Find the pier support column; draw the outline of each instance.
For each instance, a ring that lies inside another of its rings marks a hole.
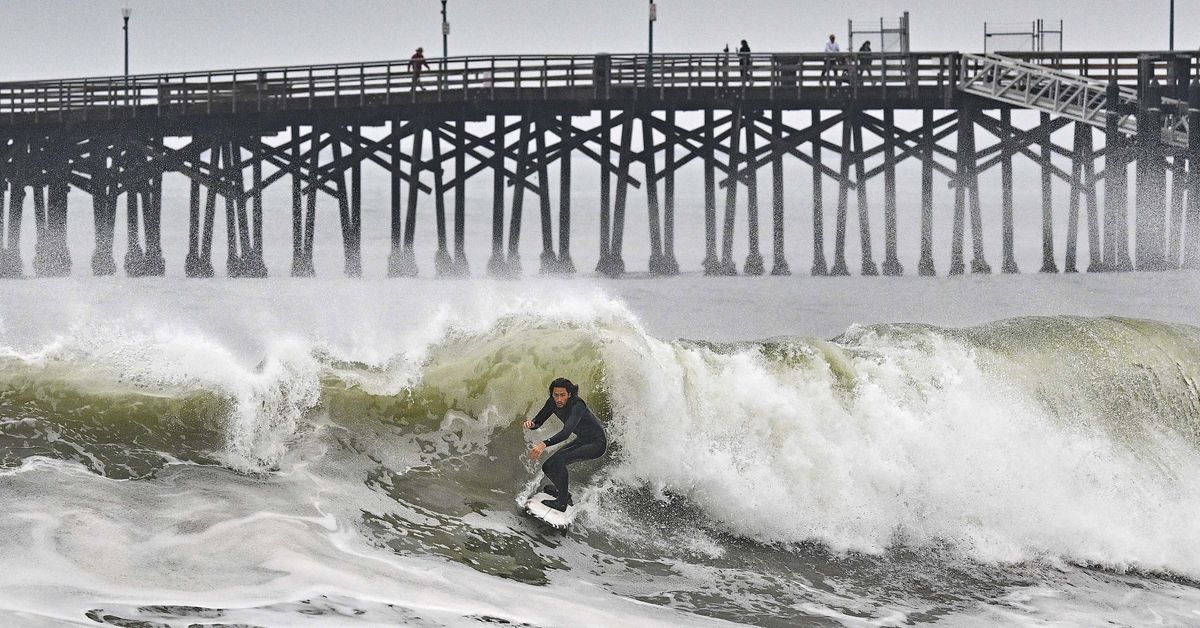
[[[756,137],[758,131],[757,112],[752,112],[747,118],[750,126],[746,130],[746,162],[749,166],[747,173],[747,216],[748,254],[742,271],[748,275],[759,276],[765,272],[764,261],[760,251],[759,217],[757,175],[758,168],[757,161]]]
[[[819,167],[821,163],[822,139],[820,133],[815,133],[811,142],[812,166],[812,206],[813,228],[813,262],[810,273],[814,276],[826,276],[828,272],[824,250],[823,201],[823,174]],[[812,109],[811,114],[811,120],[810,127],[814,129],[820,127],[822,114],[821,109]]]
[[[601,117],[600,126],[600,162],[599,200],[600,204],[599,213],[599,255],[595,271],[604,274],[610,263],[611,227],[611,149],[611,113],[607,108],[600,112]]]
[[[159,171],[152,175],[147,186],[148,197],[143,205],[149,210],[144,213],[145,239],[146,245],[144,263],[144,270],[147,276],[164,276],[166,264],[162,248],[161,231],[163,204],[163,173]],[[261,261],[261,241],[260,248],[257,258],[257,265],[263,268],[261,276],[265,276],[265,267]],[[64,198],[64,212],[66,198]],[[261,231],[261,219],[259,226]]]
[[[1040,158],[1042,206],[1042,232],[1043,254],[1042,265],[1039,272],[1044,273],[1057,273],[1058,269],[1054,257],[1053,228],[1053,216],[1051,142],[1053,141],[1051,135],[1047,134],[1045,141],[1041,143]],[[1041,127],[1046,128],[1050,123],[1050,115],[1043,112],[1040,116]]]
[[[861,113],[855,109],[853,124],[854,153],[856,193],[861,250],[861,274],[865,276],[876,276],[880,273],[873,259],[869,212],[869,205],[867,195],[867,182],[865,174],[865,149],[861,119]]]
[[[720,264],[717,255],[716,218],[716,183],[715,174],[716,166],[714,140],[715,123],[713,110],[709,109],[704,111],[704,125],[703,134],[705,147],[703,160],[704,164],[705,232],[706,254],[702,264],[704,275],[717,275],[720,271]]]
[[[304,161],[301,150],[301,134],[299,126],[292,126],[291,133],[293,143],[292,162],[295,169],[292,175],[292,229],[293,243],[291,277],[312,277],[315,273],[312,257],[313,231],[315,225],[316,177],[317,153],[319,145],[319,134],[316,128],[310,129],[309,189],[307,200],[303,193],[303,169]],[[193,182],[193,208],[197,208],[198,200],[197,183]]]
[[[496,113],[494,117],[494,130],[492,151],[493,191],[492,249],[486,270],[490,276],[500,277],[505,275],[506,266],[503,248],[503,233],[505,209],[505,192],[504,188],[505,172],[505,116]]]
[[[782,146],[783,138],[783,111],[776,108],[773,112],[771,132],[772,176],[772,201],[773,261],[771,275],[776,276],[786,276],[791,274],[785,254],[783,154]]]
[[[1094,139],[1091,127],[1085,127],[1083,147],[1082,153],[1083,169],[1082,173],[1088,225],[1089,261],[1087,272],[1095,272],[1103,270],[1102,253],[1100,230],[1100,221],[1097,192],[1095,165]]]
[[[48,198],[44,206],[44,214],[39,225],[37,236],[37,247],[33,263],[35,274],[41,277],[69,276],[72,263],[66,240],[66,228],[68,209],[69,186],[61,172],[47,186]]]
[[[256,134],[254,138],[256,147],[252,150],[250,208],[251,217],[250,228],[250,247],[244,260],[244,271],[246,277],[265,278],[268,274],[264,259],[263,238],[263,186],[262,163],[265,158],[265,151],[260,137]],[[157,190],[156,197],[161,200],[161,176],[152,187]],[[147,256],[151,255],[151,248],[148,241]],[[157,204],[161,213],[161,201]]]
[[[539,262],[539,269],[542,274],[558,273],[558,259],[554,250],[553,233],[553,223],[551,210],[550,181],[547,164],[545,135],[551,130],[544,117],[539,116],[532,124],[536,124],[535,148],[537,156],[537,166],[540,214],[542,233],[542,251]]]
[[[7,269],[7,259],[8,253],[6,225],[7,225],[7,207],[6,203],[9,183],[3,170],[4,160],[0,158],[0,277],[9,277]],[[0,146],[3,146],[3,140],[0,140]]]
[[[574,133],[570,115],[563,115],[559,123],[562,130],[561,141],[567,145],[563,150],[560,158],[559,223],[558,261],[556,270],[561,273],[572,274],[576,271],[570,250],[571,201],[572,185],[572,160],[573,150],[569,145],[573,140]]]
[[[633,119],[632,115],[627,115],[622,125],[621,131],[618,160],[617,184],[608,261],[600,272],[610,277],[616,277],[625,273],[625,264],[623,258],[623,237],[629,177],[632,163],[632,149]]]
[[[852,114],[848,111],[843,111],[841,151],[840,155],[838,200],[836,224],[834,262],[830,274],[836,276],[849,276],[845,256],[848,204],[849,183],[852,148]]]
[[[224,195],[226,212],[227,256],[226,272],[229,277],[242,277],[242,250],[239,246],[239,239],[241,232],[237,203],[243,189],[240,185],[236,185],[239,179],[235,172],[240,172],[240,159],[234,159],[234,150],[240,153],[240,149],[233,147],[229,142],[224,142],[219,149],[222,153],[222,163],[225,174],[226,191]]]
[[[898,276],[903,274],[903,268],[897,256],[897,205],[894,110],[889,108],[884,110],[884,195],[885,203],[884,207],[885,229],[885,258],[882,268],[883,274],[889,276]]]
[[[976,110],[972,109],[967,112],[970,118],[970,131],[967,136],[969,147],[966,163],[971,227],[972,233],[972,251],[971,272],[975,274],[991,274],[991,269],[985,258],[983,238],[983,230],[978,170],[978,154],[976,148],[974,126]]]
[[[91,259],[91,266],[94,276],[104,276],[116,274],[116,266],[113,251],[115,232],[116,200],[113,194],[113,182],[110,174],[116,166],[108,155],[104,154],[108,150],[101,148],[100,158],[107,173],[93,180],[93,211],[95,242],[96,246]]]
[[[48,212],[44,186],[39,185],[33,188],[33,209],[36,240],[32,264],[36,276],[42,276],[40,270],[44,265],[45,251],[47,247],[46,226]]]
[[[738,173],[741,161],[740,146],[743,119],[741,108],[737,106],[732,113],[730,143],[729,152],[725,210],[722,239],[722,250],[719,274],[728,276],[737,274],[736,265],[732,258],[733,250],[737,192],[739,181]]]
[[[927,277],[936,275],[932,252],[933,247],[932,236],[933,208],[933,151],[935,130],[932,109],[923,109],[922,114],[922,127],[920,151],[922,169],[921,214],[920,224],[921,240],[921,251],[918,266],[918,272],[919,276]]]
[[[355,125],[350,128],[350,135],[353,142],[350,148],[350,178],[348,210],[345,215],[345,222],[342,226],[343,234],[345,261],[344,272],[347,277],[357,278],[362,276],[361,226],[362,198],[362,169],[361,126]],[[344,182],[344,172],[338,178]],[[336,141],[335,146],[340,145],[341,141]]]
[[[456,147],[455,156],[455,222],[453,275],[459,277],[466,277],[470,275],[470,268],[465,252],[466,167],[465,162],[466,153],[464,149],[467,140],[466,121],[460,117],[456,122],[457,135],[460,146]]]
[[[522,271],[522,266],[519,251],[524,199],[530,165],[528,155],[528,149],[531,138],[531,128],[533,124],[528,111],[521,115],[521,126],[518,139],[512,209],[510,218],[507,253],[505,263],[505,274],[509,277],[518,277]]]
[[[665,136],[664,159],[663,236],[663,255],[658,275],[678,275],[679,267],[675,254],[675,179],[676,161],[675,157],[676,133],[676,115],[674,110],[667,110],[665,114],[665,121],[670,133]]]
[[[448,246],[446,201],[445,201],[446,191],[444,187],[444,174],[445,168],[441,146],[442,140],[435,122],[435,126],[431,131],[431,138],[433,165],[433,192],[435,203],[435,211],[437,246],[434,260],[435,276],[440,277],[452,276],[454,272],[454,262],[450,254]]]
[[[1200,269],[1200,81],[1193,81],[1188,88],[1188,102],[1189,136],[1187,181],[1188,185],[1186,222],[1181,267],[1185,269]]]
[[[1073,145],[1073,154],[1071,169],[1071,178],[1069,196],[1068,220],[1066,248],[1063,273],[1077,273],[1076,263],[1079,219],[1079,212],[1081,203],[1082,173],[1082,124],[1077,122],[1074,126]]]
[[[123,269],[128,277],[139,277],[143,275],[142,267],[144,255],[140,239],[140,218],[139,197],[143,191],[144,181],[136,180],[132,173],[137,162],[144,161],[141,157],[135,158],[131,152],[125,152],[120,159],[119,175],[126,199],[126,231],[127,247],[123,262]]]
[[[200,184],[196,178],[190,178],[190,185],[188,228],[188,251],[184,262],[185,276],[190,278],[203,276],[201,254],[201,231],[202,227],[200,199],[201,195]],[[197,156],[197,167],[203,163],[202,157]],[[195,136],[192,141],[195,143],[199,141]]]
[[[1105,270],[1116,271],[1125,271],[1133,269],[1128,251],[1127,213],[1128,209],[1128,148],[1119,126],[1121,114],[1119,84],[1113,78],[1107,86],[1106,101],[1112,105],[1106,112],[1105,189],[1104,250],[1103,260]]]
[[[1014,202],[1013,193],[1014,189],[1013,167],[1014,141],[1011,116],[1011,109],[1005,108],[1000,111],[1001,124],[1003,135],[1001,139],[1001,176],[1002,208],[1002,272],[1008,274],[1019,274],[1019,268],[1015,260],[1014,251]]]
[[[974,160],[974,152],[972,148],[974,120],[967,110],[964,108],[959,111],[957,134],[956,169],[954,182],[955,200],[952,228],[951,257],[949,275],[960,275],[965,272],[964,253],[966,194],[969,186],[968,159]]]
[[[404,222],[402,245],[394,265],[393,277],[416,277],[418,273],[415,251],[415,232],[421,180],[425,164],[423,155],[424,147],[425,125],[424,120],[415,120],[413,124],[412,132],[413,138],[407,194],[407,204]]]
[[[1135,262],[1137,270],[1165,270],[1166,182],[1164,157],[1160,143],[1161,118],[1161,87],[1157,81],[1151,81],[1146,94],[1140,101],[1139,121],[1137,137]]]
[[[390,244],[387,277],[414,277],[417,272],[415,257],[410,248],[406,246],[405,229],[405,221],[401,183],[404,177],[402,142],[406,134],[402,121],[398,117],[391,120],[392,139],[389,148],[391,154],[390,191]],[[419,186],[418,170],[416,164],[421,157],[415,151],[409,161],[409,179],[410,193]],[[419,127],[413,127],[414,136],[422,132]]]
[[[1168,230],[1169,239],[1164,266],[1167,270],[1180,268],[1182,245],[1182,234],[1184,223],[1184,194],[1186,187],[1185,180],[1188,167],[1187,157],[1183,154],[1174,154],[1170,160],[1171,187],[1170,221]]]
[[[24,183],[19,176],[13,176],[9,198],[8,212],[7,217],[0,215],[0,269],[0,278],[14,278],[23,276],[23,262],[20,249],[22,220],[25,193]],[[0,207],[1,215],[4,207]]]
[[[236,268],[232,267],[227,269],[229,276],[243,278],[260,276],[256,267],[255,242],[257,238],[247,210],[247,201],[248,193],[245,185],[243,147],[237,142],[230,142],[227,147],[229,157],[229,182],[232,190],[227,197],[227,208],[232,204],[235,214],[234,226],[236,233],[235,253],[231,253],[231,258],[236,261]]]
[[[648,269],[651,274],[661,274],[663,259],[662,250],[660,214],[658,193],[656,148],[651,120],[653,113],[647,112],[641,116],[640,121],[642,132],[642,151],[641,156],[645,169],[646,179],[648,240],[650,247],[650,258],[648,264]]]

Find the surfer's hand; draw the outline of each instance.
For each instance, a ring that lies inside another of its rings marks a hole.
[[[539,442],[534,445],[529,454],[529,458],[536,461],[542,454],[546,447],[545,442]]]
[[[528,419],[523,423],[523,427],[526,429],[534,429],[535,425],[532,419]]]

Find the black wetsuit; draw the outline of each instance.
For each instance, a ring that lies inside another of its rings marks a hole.
[[[557,408],[552,398],[548,398],[546,403],[532,420],[536,428],[542,426],[551,415],[557,416],[564,424],[560,431],[544,441],[548,447],[556,445],[564,441],[573,433],[577,438],[545,461],[542,466],[543,472],[556,488],[558,501],[565,505],[570,499],[567,465],[576,462],[598,458],[605,453],[607,446],[607,438],[602,425],[581,398],[572,395],[563,408]]]

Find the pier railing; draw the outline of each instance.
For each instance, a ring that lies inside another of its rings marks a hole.
[[[918,53],[758,53],[744,56],[733,53],[638,55],[511,55],[434,58],[418,69],[407,60],[245,69],[0,83],[0,124],[45,123],[149,117],[167,117],[377,106],[411,103],[609,99],[720,97],[750,92],[755,98],[790,99],[835,92],[840,97],[856,97],[863,89],[880,98],[914,96],[923,88],[956,89],[962,54],[954,52]],[[1124,86],[1136,88],[1148,68],[1155,79],[1170,80],[1183,67],[1196,67],[1195,54],[1089,52],[1011,55],[1024,61],[1098,80],[1116,79]]]

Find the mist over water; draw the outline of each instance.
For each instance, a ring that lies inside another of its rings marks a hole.
[[[1039,277],[942,280],[806,279],[535,280],[516,282],[69,280],[8,283],[0,316],[0,486],[3,495],[0,609],[18,624],[279,625],[463,625],[503,621],[536,625],[695,624],[732,621],[764,625],[1028,622],[1189,624],[1200,614],[1200,530],[1192,522],[1200,503],[1200,332],[1188,303],[1191,277],[1179,274],[1045,280]],[[613,436],[609,458],[573,467],[581,515],[569,533],[555,533],[520,514],[518,502],[538,485],[537,466],[523,455],[534,439],[519,428],[555,374],[574,378]],[[1060,315],[1035,316],[1050,302]]]

